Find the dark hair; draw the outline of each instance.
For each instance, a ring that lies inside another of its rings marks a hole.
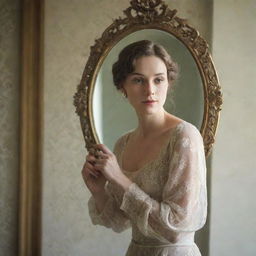
[[[162,45],[156,44],[151,41],[147,40],[142,40],[133,43],[127,46],[119,53],[118,60],[113,64],[112,69],[113,78],[114,84],[118,90],[122,88],[122,85],[128,75],[134,71],[134,60],[144,56],[155,56],[160,58],[165,64],[167,69],[167,73],[168,81],[173,81],[177,78],[178,74],[178,65],[173,61],[171,57],[164,48]]]

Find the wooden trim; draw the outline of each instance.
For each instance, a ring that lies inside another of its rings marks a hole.
[[[42,135],[43,113],[43,27],[44,1],[36,0],[23,0],[22,5],[21,66],[21,79],[20,132],[20,185],[19,208],[18,256],[41,256],[41,206],[42,202],[41,198],[42,182],[41,174],[42,168]]]

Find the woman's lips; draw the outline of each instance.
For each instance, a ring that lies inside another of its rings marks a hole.
[[[152,104],[158,102],[155,100],[145,100],[147,101],[142,101],[142,103],[147,104]]]

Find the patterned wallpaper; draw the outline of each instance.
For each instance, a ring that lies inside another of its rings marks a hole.
[[[96,1],[92,0],[54,0],[45,0],[45,43],[44,110],[43,187],[43,239],[42,244],[43,256],[50,255],[88,255],[124,255],[126,249],[130,240],[130,231],[121,234],[117,234],[102,227],[92,226],[88,214],[87,203],[89,195],[81,176],[81,170],[85,157],[86,152],[78,118],[75,113],[75,109],[72,102],[76,87],[80,80],[89,52],[89,48],[111,22],[113,18],[122,15],[122,10],[128,7],[129,0]],[[201,1],[180,1],[165,1],[172,4],[171,7],[184,10],[179,15],[190,18],[192,22],[201,32],[203,36],[209,37],[211,21],[211,10]]]
[[[0,0],[0,255],[13,256],[17,256],[17,215],[18,207],[17,203],[18,189],[18,164],[19,118],[19,82],[20,68],[19,64],[20,30],[20,8],[18,0]]]

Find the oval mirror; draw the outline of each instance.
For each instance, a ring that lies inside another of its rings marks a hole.
[[[202,124],[203,118],[204,101],[203,94],[203,83],[198,69],[193,57],[185,46],[173,36],[161,30],[148,29],[134,32],[118,42],[107,55],[101,66],[95,83],[92,101],[92,105],[93,121],[98,139],[101,143],[105,144],[111,149],[113,149],[114,144],[117,139],[128,130],[135,128],[137,123],[137,118],[134,111],[128,103],[126,99],[122,97],[119,91],[117,91],[113,84],[112,71],[112,65],[117,60],[119,52],[130,43],[146,39],[162,45],[179,65],[179,78],[175,83],[172,90],[170,90],[165,104],[165,109],[169,112],[195,125],[200,130]]]
[[[74,98],[74,103],[76,111],[80,118],[81,125],[87,149],[96,143],[103,143],[112,149],[115,141],[122,134],[135,127],[137,121],[132,109],[116,89],[113,84],[112,75],[112,65],[117,59],[119,53],[127,44],[144,39],[150,40],[163,45],[172,57],[178,63],[180,70],[179,77],[174,86],[174,90],[171,89],[166,101],[165,110],[195,125],[201,132],[204,142],[206,157],[210,152],[213,144],[218,122],[220,108],[222,104],[222,97],[216,71],[206,42],[193,27],[189,25],[187,21],[176,16],[177,10],[170,10],[162,0],[155,1],[149,0],[145,1],[131,0],[131,6],[123,11],[126,17],[116,19],[103,33],[101,38],[96,40],[93,46],[80,83]]]

